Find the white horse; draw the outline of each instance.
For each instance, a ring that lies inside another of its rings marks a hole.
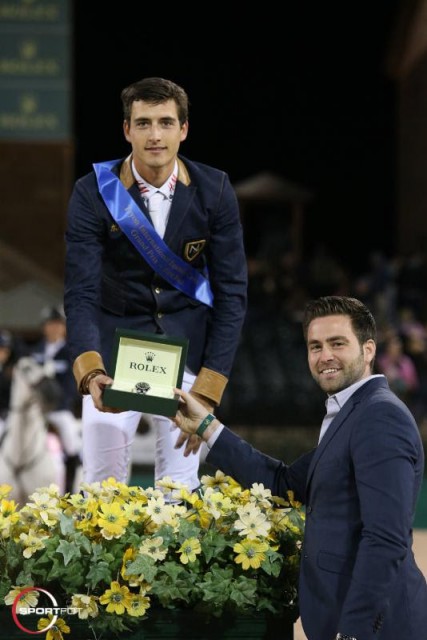
[[[32,357],[22,357],[14,366],[11,389],[10,408],[5,423],[5,427],[0,442],[0,484],[8,484],[12,486],[12,491],[8,496],[22,505],[37,488],[49,486],[52,482],[58,484],[58,463],[49,447],[49,437],[46,418],[46,403],[54,401],[54,387],[51,386],[53,371],[41,366]]]

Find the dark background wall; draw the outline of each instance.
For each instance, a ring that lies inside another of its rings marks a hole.
[[[317,7],[317,3],[282,3],[283,18],[277,15],[277,5],[265,3],[254,12],[230,10],[230,5],[206,5],[201,12],[189,14],[187,6],[161,9],[134,2],[108,10],[102,2],[74,1],[74,124],[76,151],[75,162],[76,176],[89,171],[92,162],[125,155],[129,150],[123,139],[120,91],[127,84],[145,76],[158,75],[171,78],[185,87],[191,97],[190,134],[181,151],[190,157],[226,169],[234,183],[261,170],[271,170],[315,192],[315,199],[306,214],[304,229],[306,253],[310,253],[320,237],[329,250],[359,271],[371,249],[395,250],[395,95],[393,83],[385,71],[385,59],[398,3],[392,0]]]

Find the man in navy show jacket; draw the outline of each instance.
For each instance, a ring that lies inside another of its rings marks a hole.
[[[111,353],[115,328],[122,328],[188,339],[189,346],[184,383],[211,410],[219,404],[231,370],[246,310],[247,272],[242,229],[236,195],[225,172],[178,155],[179,144],[186,138],[188,127],[187,96],[181,87],[161,78],[148,78],[131,85],[122,92],[125,137],[132,145],[132,155],[117,161],[112,169],[142,213],[151,222],[149,202],[140,195],[160,188],[166,201],[164,212],[166,225],[163,238],[170,250],[201,274],[207,273],[213,296],[213,307],[182,292],[158,275],[149,265],[115,221],[101,196],[95,173],[90,173],[77,181],[69,203],[66,243],[65,305],[68,343],[78,387],[83,396],[83,461],[86,481],[96,481],[112,475],[125,482],[129,466],[129,451],[140,417],[136,412],[108,413],[102,402],[102,391],[111,381]],[[159,416],[154,419],[158,436],[156,454],[156,478],[166,475],[195,487],[198,483],[198,455],[189,460],[174,448],[176,437],[167,418]]]

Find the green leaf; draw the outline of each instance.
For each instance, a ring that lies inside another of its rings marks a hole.
[[[72,517],[70,516],[65,515],[64,513],[60,513],[59,518],[59,523],[61,534],[65,536],[70,535],[72,535],[75,531],[74,521]]]
[[[58,545],[56,551],[62,555],[64,559],[64,563],[65,567],[71,560],[81,558],[81,553],[80,549],[75,542],[70,543],[66,540],[61,540]]]
[[[151,583],[154,579],[158,572],[158,568],[154,559],[147,555],[138,555],[136,559],[128,564],[126,567],[126,573],[129,575],[133,575],[144,576],[144,580]]]

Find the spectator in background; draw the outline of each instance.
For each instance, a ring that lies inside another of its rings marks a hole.
[[[42,338],[31,350],[31,354],[38,364],[52,366],[54,370],[59,392],[55,408],[47,413],[47,420],[57,431],[61,441],[65,456],[66,476],[65,489],[72,492],[77,469],[81,462],[81,446],[80,427],[76,415],[81,400],[76,388],[68,352],[66,340],[66,323],[63,308],[54,306],[43,309],[41,314]]]
[[[403,342],[400,336],[396,332],[391,332],[385,339],[380,352],[377,358],[377,367],[378,371],[386,376],[390,387],[398,397],[411,406],[413,398],[419,386],[419,381],[417,372],[414,361],[404,351]]]

